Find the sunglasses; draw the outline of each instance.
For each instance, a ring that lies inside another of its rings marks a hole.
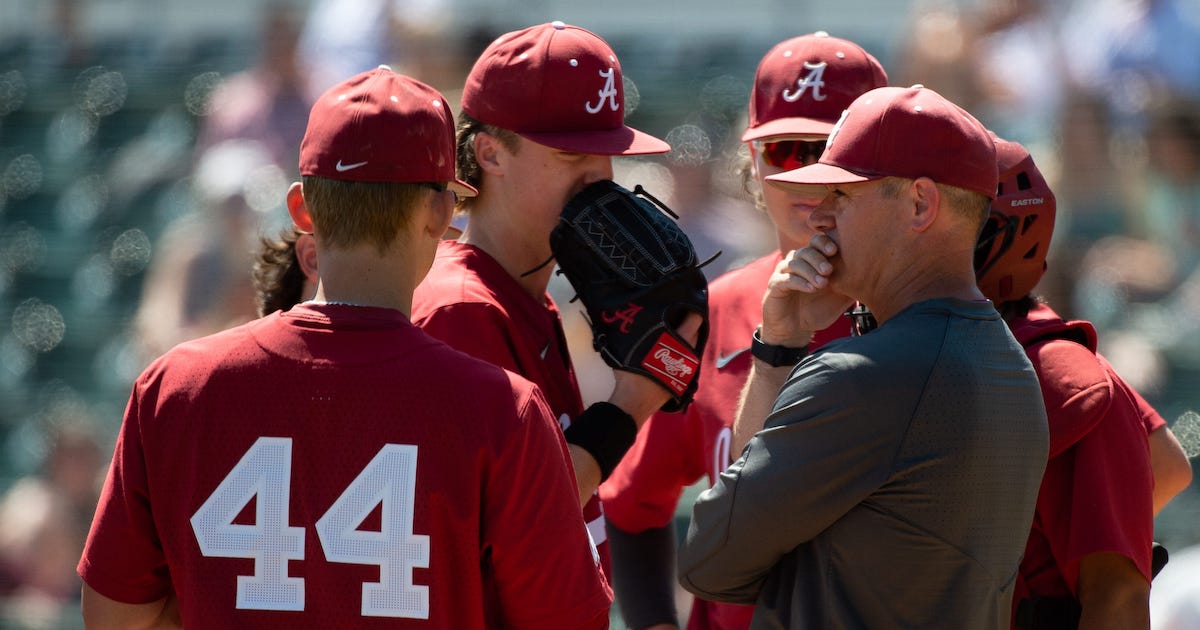
[[[774,142],[754,141],[755,150],[762,156],[765,163],[771,166],[791,170],[796,169],[816,162],[824,151],[827,144],[826,140],[807,141],[803,140],[785,140]]]
[[[443,193],[449,190],[454,196],[454,205],[457,206],[459,199],[458,194],[452,189],[448,188],[447,184],[443,182],[421,182],[420,185],[431,189]]]

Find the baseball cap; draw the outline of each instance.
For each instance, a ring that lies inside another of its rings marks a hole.
[[[663,153],[671,149],[667,143],[624,124],[624,87],[620,64],[614,52],[604,40],[587,30],[555,21],[504,34],[491,43],[477,60],[467,78],[462,99],[462,110],[480,122],[512,131],[532,141],[559,150],[598,155],[629,155]]]
[[[405,183],[444,182],[459,195],[470,196],[478,194],[474,188],[455,177],[456,160],[454,118],[444,97],[435,89],[417,80],[395,73],[385,65],[352,77],[326,91],[313,105],[300,149],[300,171],[302,175],[313,175],[344,181]]]
[[[828,136],[841,114],[855,98],[867,91],[887,85],[887,75],[878,60],[854,43],[820,31],[779,42],[763,57],[758,66],[749,105],[749,124],[741,140],[745,142],[771,136],[798,135]]]
[[[958,187],[996,198],[998,178],[995,149],[991,135],[973,116],[936,92],[919,84],[908,88],[894,87],[877,88],[863,94],[852,102],[830,134],[826,148],[818,163],[767,177],[769,181],[784,188],[817,184],[839,184],[869,181],[891,176],[910,178],[927,177],[938,183]]]

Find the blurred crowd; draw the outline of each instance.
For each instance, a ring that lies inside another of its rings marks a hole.
[[[470,62],[495,33],[471,31],[457,23],[445,0],[315,0],[303,11],[294,3],[264,5],[261,28],[238,69],[194,72],[179,104],[148,113],[138,109],[120,67],[98,65],[86,42],[74,37],[73,2],[58,2],[61,56],[23,69],[0,60],[0,391],[10,402],[35,383],[52,383],[0,414],[0,567],[0,627],[53,628],[77,626],[79,582],[74,573],[124,402],[93,403],[44,359],[66,342],[94,348],[89,366],[71,366],[119,398],[148,361],[176,344],[255,317],[251,270],[262,236],[275,236],[287,223],[282,203],[287,184],[297,177],[296,156],[312,98],[342,78],[382,63],[428,82],[455,102]],[[1028,146],[1058,196],[1059,217],[1048,274],[1037,290],[1062,314],[1093,320],[1101,330],[1102,350],[1124,377],[1157,406],[1193,458],[1200,452],[1200,286],[1200,4],[1192,0],[981,0],[972,4],[923,2],[894,19],[901,35],[894,50],[875,50],[895,85],[924,84],[963,106],[998,134]],[[621,51],[626,75],[643,98],[626,109],[675,148],[663,158],[618,161],[616,179],[628,185],[640,182],[679,214],[701,257],[722,253],[706,270],[710,277],[771,250],[770,228],[733,165],[755,63],[773,39],[710,76],[710,68],[679,66],[672,71],[704,87],[695,103],[652,103],[653,86],[636,85],[640,69],[662,62]],[[550,288],[563,310],[586,404],[607,397],[612,377],[590,350],[589,331],[570,300],[571,288],[557,279]],[[34,99],[39,73],[51,62],[74,81],[71,107],[39,129],[23,130],[22,104]],[[1160,539],[1174,551],[1200,543],[1200,500],[1194,487],[1179,497],[1156,521]],[[121,109],[152,118],[117,149],[90,155],[89,144],[102,143],[109,119]],[[55,264],[77,302],[69,308],[37,293],[36,280],[54,277]],[[50,216],[60,244],[19,214]],[[149,213],[135,221],[123,207],[141,202],[152,191]],[[98,166],[88,172],[63,170],[82,156]],[[796,35],[823,27],[797,22]],[[1184,581],[1200,582],[1200,576],[1177,568]],[[603,33],[620,50],[620,33]]]

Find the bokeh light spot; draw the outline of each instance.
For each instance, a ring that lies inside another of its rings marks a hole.
[[[205,116],[210,113],[212,106],[211,96],[221,82],[222,78],[218,72],[205,72],[195,76],[185,88],[184,103],[189,112],[197,116]]]
[[[724,73],[708,81],[703,87],[700,94],[701,105],[704,111],[715,118],[724,121],[738,115],[747,107],[750,91],[750,87],[745,81]]]
[[[627,117],[636,111],[640,103],[640,92],[635,82],[627,76],[622,75],[622,81],[624,93],[625,107],[624,115]]]
[[[38,191],[42,185],[43,173],[40,162],[31,154],[22,154],[13,159],[4,170],[0,184],[9,198],[18,200],[26,198]]]
[[[11,70],[0,74],[0,116],[4,116],[20,109],[26,97],[27,87],[24,77],[18,70]]]
[[[49,352],[59,345],[64,338],[66,326],[63,317],[57,308],[36,298],[30,298],[20,303],[13,312],[12,321],[13,333],[22,344],[31,349],[40,352]]]
[[[11,272],[30,271],[40,266],[45,256],[46,246],[44,237],[38,229],[23,222],[19,222],[11,226],[0,235],[0,265]]]
[[[666,140],[672,148],[668,155],[669,159],[678,164],[687,165],[699,165],[708,160],[712,154],[712,143],[708,133],[697,125],[686,124],[675,127],[667,133]]]
[[[1170,428],[1183,448],[1189,459],[1200,457],[1200,415],[1195,411],[1187,411],[1180,416]]]
[[[281,168],[273,164],[269,164],[255,169],[246,178],[243,194],[247,205],[255,211],[261,214],[267,214],[283,206],[290,183],[287,176]]]
[[[133,228],[122,233],[114,240],[110,253],[111,266],[117,273],[127,276],[141,272],[150,262],[152,247],[150,239],[141,229]]]
[[[89,112],[101,117],[110,115],[120,110],[125,104],[128,92],[127,84],[122,74],[107,69],[102,66],[94,66],[81,72],[74,85],[74,95],[76,104],[84,111]]]

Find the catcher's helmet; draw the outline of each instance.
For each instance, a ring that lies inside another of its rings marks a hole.
[[[998,304],[1019,299],[1027,295],[1044,275],[1047,255],[1055,222],[1056,202],[1054,195],[1026,149],[1019,143],[996,138],[995,142],[999,175],[998,192],[976,246],[974,261],[978,286],[987,298]]]

